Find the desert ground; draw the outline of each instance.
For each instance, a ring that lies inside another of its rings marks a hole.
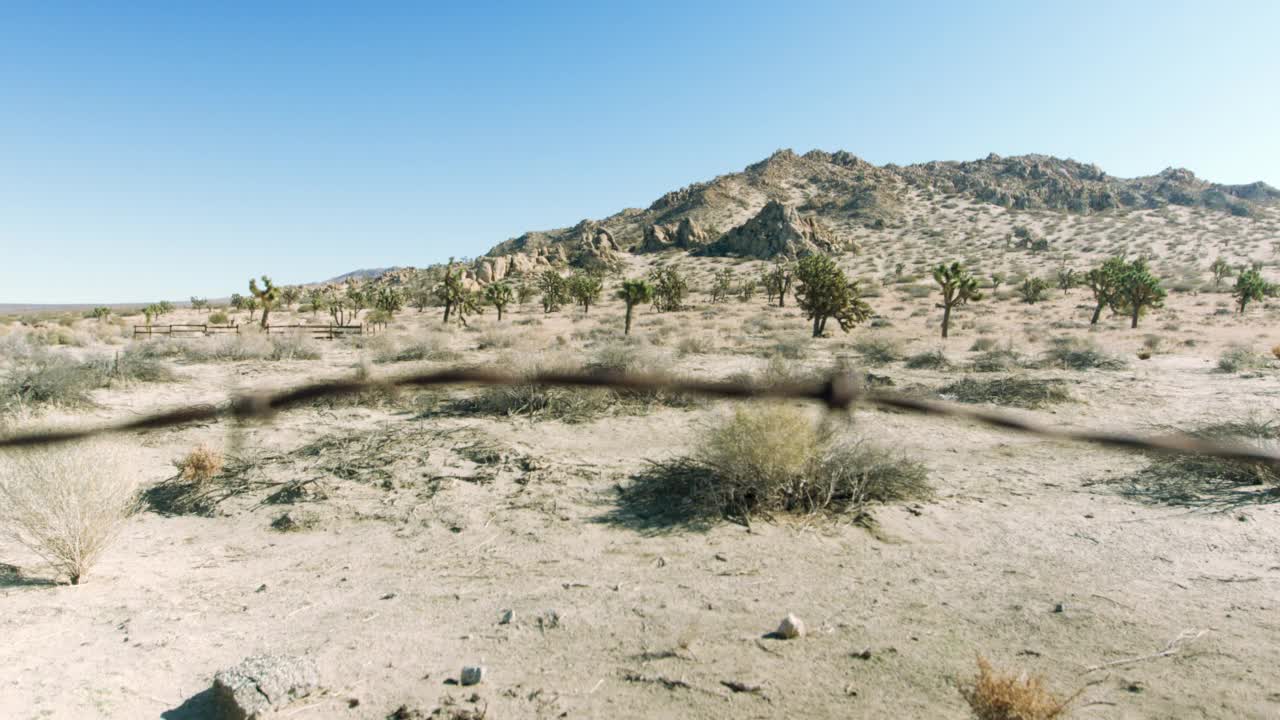
[[[1280,717],[1280,499],[1275,486],[1224,485],[1211,476],[1154,474],[1157,457],[1017,435],[962,420],[861,408],[845,415],[793,402],[839,438],[875,444],[926,467],[931,495],[843,512],[777,513],[744,521],[685,514],[636,490],[662,464],[694,453],[705,434],[740,406],[726,401],[624,401],[602,393],[493,412],[483,388],[455,387],[321,402],[256,423],[218,422],[116,436],[143,488],[179,487],[175,463],[201,445],[223,455],[225,466],[200,504],[145,503],[80,584],[71,586],[19,544],[0,540],[0,715],[7,718],[208,718],[212,675],[261,652],[314,657],[323,689],[277,710],[271,717],[712,718],[971,717],[960,688],[974,676],[978,655],[1004,670],[1040,675],[1074,718]],[[849,332],[813,339],[800,309],[767,305],[763,294],[712,304],[705,290],[720,267],[754,278],[767,263],[668,254],[630,258],[620,276],[638,276],[657,264],[678,266],[692,278],[687,310],[662,313],[640,306],[630,339],[623,339],[621,302],[546,314],[536,301],[445,326],[439,308],[406,309],[377,334],[341,340],[270,339],[251,332],[224,338],[132,340],[139,317],[15,316],[0,326],[1,372],[18,370],[37,351],[73,358],[134,356],[171,370],[169,379],[119,382],[91,391],[92,405],[7,408],[6,431],[118,420],[189,403],[219,403],[231,393],[354,374],[378,375],[461,364],[518,369],[606,364],[709,379],[803,377],[843,367],[897,391],[956,400],[955,382],[1015,378],[1060,392],[1027,408],[996,395],[968,399],[1062,427],[1159,433],[1232,423],[1270,424],[1280,410],[1277,370],[1280,306],[1272,299],[1235,314],[1227,280],[1216,290],[1206,268],[1217,253],[1274,261],[1275,217],[1214,234],[1238,219],[1180,209],[1058,221],[1029,214],[1020,219],[1055,241],[1051,253],[1035,255],[1005,247],[1006,211],[938,199],[928,227],[858,239],[863,247],[840,262],[863,281],[876,317]],[[1044,303],[1023,304],[1011,283],[957,310],[945,341],[929,265],[951,259],[991,272],[1050,274],[1062,262],[1084,269],[1121,246],[1150,253],[1171,295],[1136,328],[1108,311],[1092,329],[1089,290],[1051,288]],[[804,637],[782,640],[772,633],[790,612],[808,626]],[[324,317],[280,309],[272,322],[326,322]],[[459,686],[461,668],[485,665],[483,683]],[[1089,349],[1093,360],[1073,366],[1054,350]],[[182,308],[160,322],[203,322],[204,313]]]

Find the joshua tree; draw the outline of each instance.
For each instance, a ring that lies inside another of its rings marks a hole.
[[[258,301],[262,309],[261,327],[267,328],[270,312],[281,299],[281,289],[276,286],[267,275],[261,277],[263,286],[259,287],[256,280],[250,278],[249,285],[250,294]]]
[[[328,311],[334,324],[343,327],[355,319],[357,312],[346,294],[333,287],[328,287],[324,292],[324,297],[314,307],[322,307]]]
[[[297,286],[290,285],[281,289],[281,298],[286,308],[291,309],[303,297],[303,292],[301,288]]]
[[[378,289],[374,295],[374,308],[384,313],[388,317],[394,317],[395,313],[403,309],[404,301],[404,295],[397,289],[390,287],[383,287]]]
[[[871,309],[861,297],[858,282],[848,280],[841,269],[828,257],[819,253],[804,257],[799,263],[796,270],[797,283],[795,293],[798,304],[813,322],[813,337],[821,337],[825,331],[827,320],[832,317],[836,318],[842,330],[847,332],[854,326],[870,317]]]
[[[306,295],[307,301],[310,306],[313,316],[322,310],[326,309],[329,296],[324,287],[315,287],[308,290]]]
[[[496,308],[498,321],[501,322],[505,309],[512,301],[514,292],[509,284],[504,282],[496,282],[490,284],[484,288],[484,300]]]
[[[229,303],[234,310],[242,310],[247,309],[245,304],[246,302],[246,298],[238,293],[234,293],[230,296]]]
[[[982,295],[978,288],[977,280],[958,262],[954,262],[949,266],[940,263],[933,271],[933,277],[942,290],[942,303],[939,305],[944,311],[941,329],[943,339],[948,337],[950,317],[953,307],[966,305],[968,301],[977,301],[982,299]]]
[[[548,313],[559,310],[561,306],[569,299],[568,281],[553,269],[547,269],[542,272],[538,279],[538,286],[541,293],[544,313]]]
[[[1232,293],[1236,300],[1240,314],[1244,313],[1249,302],[1261,301],[1268,291],[1269,287],[1257,269],[1249,269],[1239,274]]]
[[[991,274],[990,277],[992,284],[992,295],[994,296],[998,291],[999,287],[1003,284],[1007,277],[1002,273],[997,272]]]
[[[456,309],[460,315],[462,312],[462,306],[466,303],[469,294],[464,284],[461,272],[455,271],[454,259],[450,258],[442,281],[437,290],[437,294],[444,307],[443,321],[447,324]]]
[[[1042,301],[1049,286],[1048,282],[1042,278],[1034,277],[1025,278],[1019,289],[1019,293],[1025,303],[1032,304]]]
[[[1160,284],[1160,280],[1151,273],[1145,259],[1139,258],[1125,265],[1119,277],[1117,297],[1117,306],[1131,315],[1131,328],[1136,328],[1140,317],[1149,308],[1161,307],[1167,293]]]
[[[198,311],[207,310],[209,305],[207,298],[203,298],[195,296],[190,296],[190,304],[191,308]]]
[[[779,307],[785,307],[785,296],[789,292],[792,282],[792,266],[777,258],[773,268],[764,275],[763,280],[770,302],[776,297],[779,303]]]
[[[1125,261],[1118,256],[1107,260],[1099,267],[1091,270],[1085,274],[1085,282],[1093,294],[1095,301],[1095,305],[1090,324],[1095,326],[1098,322],[1103,308],[1109,305],[1115,307],[1118,301],[1117,297],[1120,277],[1125,267]]]
[[[94,308],[91,312],[90,316],[94,319],[101,321],[109,318],[112,313],[111,308],[104,306],[100,306]]]
[[[598,274],[591,272],[577,272],[567,281],[567,288],[569,293],[577,303],[582,305],[585,314],[589,313],[589,306],[600,297],[602,290],[602,280]]]
[[[255,297],[244,298],[242,306],[245,309],[249,311],[249,321],[252,322],[256,313],[260,306],[259,302]]]
[[[1075,270],[1070,268],[1063,267],[1058,270],[1056,274],[1057,285],[1059,289],[1065,292],[1075,287],[1078,283],[1079,279]]]
[[[618,298],[624,302],[626,307],[624,334],[628,336],[632,325],[633,310],[636,305],[652,301],[654,292],[653,286],[645,280],[641,279],[624,280],[618,292]]]
[[[537,293],[537,288],[526,281],[522,281],[515,289],[517,303],[521,305],[527,304]]]
[[[353,318],[358,316],[359,312],[366,309],[370,306],[371,299],[369,291],[363,286],[354,281],[349,281],[346,286],[345,293],[346,298],[353,312]]]
[[[739,301],[745,303],[752,300],[756,291],[756,283],[754,279],[748,278],[741,282],[737,291]]]
[[[675,311],[682,309],[688,290],[687,282],[675,267],[657,268],[650,273],[649,280],[653,287],[652,300],[655,309],[660,312]]]
[[[732,291],[734,274],[731,268],[724,268],[716,273],[711,293],[711,299],[712,303],[718,303],[726,301]]]
[[[1231,267],[1223,257],[1217,257],[1210,266],[1209,269],[1213,276],[1215,289],[1219,289],[1224,278],[1231,274]]]

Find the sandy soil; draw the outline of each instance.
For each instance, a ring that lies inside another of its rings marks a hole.
[[[172,461],[203,441],[255,461],[255,477],[266,482],[315,477],[326,497],[285,505],[264,503],[266,488],[228,499],[211,516],[139,514],[80,587],[52,584],[54,576],[17,545],[0,543],[0,559],[23,570],[0,588],[0,714],[7,718],[202,718],[213,673],[259,652],[309,654],[318,660],[326,691],[281,711],[281,718],[384,718],[396,708],[487,708],[489,718],[968,717],[956,685],[973,674],[978,653],[1002,667],[1041,673],[1061,693],[1080,691],[1071,718],[1280,717],[1280,508],[1253,494],[1216,507],[1165,503],[1125,493],[1119,479],[1148,463],[1144,457],[1011,435],[958,421],[863,410],[838,421],[841,433],[890,445],[926,463],[938,496],[929,501],[873,508],[875,527],[823,515],[691,528],[640,515],[619,493],[648,462],[684,454],[727,404],[607,414],[587,423],[368,406],[302,410],[246,429],[219,424],[131,435],[139,475],[153,483],[174,475]],[[1230,296],[1179,294],[1134,332],[1118,317],[1091,334],[1083,289],[1035,306],[997,299],[962,309],[950,340],[938,340],[933,298],[911,299],[888,287],[872,303],[891,326],[811,341],[798,311],[734,302],[712,307],[700,293],[689,311],[662,316],[643,311],[636,329],[682,371],[717,378],[760,367],[779,342],[798,348],[796,365],[825,369],[869,335],[897,338],[910,353],[939,348],[961,364],[980,335],[1034,354],[1057,335],[1089,336],[1128,363],[1120,370],[1028,370],[1027,374],[1065,379],[1075,400],[1036,413],[1061,426],[1148,429],[1277,414],[1280,405],[1275,369],[1234,375],[1214,370],[1217,356],[1233,342],[1266,349],[1280,342],[1274,306],[1243,318],[1214,314]],[[611,301],[584,318],[572,310],[544,318],[532,304],[513,313],[502,331],[488,314],[471,331],[440,328],[437,314],[406,311],[379,343],[432,332],[471,363],[547,353],[586,356],[620,328],[621,306]],[[234,388],[284,385],[310,376],[345,373],[378,348],[332,343],[318,361],[177,364],[182,381],[107,389],[88,413],[54,413],[44,420],[115,418],[188,401],[212,401]],[[910,370],[898,362],[871,369],[903,387],[938,387],[964,370]],[[810,635],[790,642],[766,637],[789,611],[806,620]],[[453,685],[463,665],[485,664],[490,675],[474,689]],[[315,520],[310,529],[281,533],[271,523],[285,511]],[[1156,654],[1182,635],[1176,654],[1091,670],[1096,666]],[[1162,338],[1150,360],[1135,358],[1152,333]],[[504,334],[511,347],[476,349],[487,336]],[[703,335],[706,347],[681,354],[679,340]],[[759,686],[760,692],[733,692],[725,683]]]

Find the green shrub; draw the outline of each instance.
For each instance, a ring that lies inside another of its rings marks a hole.
[[[910,357],[906,361],[905,366],[910,369],[946,369],[951,367],[951,363],[941,350],[933,350],[917,354]]]
[[[1104,369],[1112,370],[1124,368],[1125,364],[1122,360],[1103,353],[1092,341],[1066,337],[1062,337],[1051,340],[1051,347],[1044,353],[1044,365],[1075,370]]]
[[[882,335],[870,335],[859,339],[853,343],[853,347],[862,357],[864,361],[870,365],[877,366],[886,364],[900,360],[903,354],[902,345],[899,341]]]
[[[1233,373],[1255,370],[1267,367],[1269,363],[1265,357],[1248,347],[1236,345],[1229,348],[1220,355],[1217,366],[1218,371]]]

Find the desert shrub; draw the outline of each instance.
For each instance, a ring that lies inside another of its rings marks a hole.
[[[477,341],[477,348],[482,350],[487,349],[508,349],[514,347],[520,339],[519,333],[505,328],[488,328],[480,332]]]
[[[216,450],[204,445],[199,445],[174,463],[182,480],[198,484],[208,482],[222,471],[223,465],[222,454]]]
[[[137,507],[137,482],[130,469],[133,465],[121,447],[100,443],[87,443],[69,446],[12,450],[0,458],[0,530],[45,560],[73,584],[78,584]]]
[[[950,362],[941,350],[932,350],[913,355],[906,360],[905,366],[910,369],[946,369],[952,366]]]
[[[1044,353],[1043,364],[1049,366],[1077,370],[1102,369],[1121,369],[1126,364],[1121,360],[1104,353],[1090,340],[1067,337],[1059,337],[1051,340],[1051,347]]]
[[[964,378],[940,388],[937,393],[942,397],[965,403],[986,403],[1027,408],[1034,408],[1049,404],[1064,402],[1071,399],[1061,380],[1012,376],[1008,377],[986,379]]]
[[[676,344],[676,350],[681,355],[691,355],[706,354],[712,352],[715,347],[714,341],[707,335],[699,333],[700,334],[692,334],[683,336]]]
[[[731,415],[708,430],[691,456],[655,465],[635,478],[635,484],[623,490],[624,503],[638,510],[664,514],[678,513],[695,522],[720,516],[748,523],[752,517],[776,512],[813,513],[823,511],[861,515],[867,503],[895,501],[928,496],[930,491],[924,466],[863,441],[840,443],[801,408],[777,404],[739,406]]]
[[[1227,348],[1220,356],[1217,365],[1217,369],[1222,372],[1231,373],[1243,372],[1260,369],[1265,367],[1269,364],[1265,357],[1257,353],[1251,348],[1245,346],[1238,345]]]
[[[796,360],[806,358],[810,352],[811,342],[810,337],[795,335],[797,336],[779,336],[774,338],[772,343],[765,349],[770,356],[780,356],[784,358]]]
[[[83,407],[93,404],[88,392],[103,386],[103,378],[101,369],[63,355],[41,350],[32,352],[7,371],[0,383],[0,410],[10,413],[19,409],[46,406]]]
[[[984,337],[980,337],[974,341],[970,348],[971,351],[980,352],[988,351],[994,349],[998,343],[994,338]]]
[[[298,334],[285,334],[270,336],[271,349],[267,358],[275,361],[292,360],[313,360],[321,358],[321,353],[315,342],[308,338]]]
[[[972,360],[971,369],[976,372],[1006,372],[1024,367],[1026,363],[1022,355],[1011,348],[997,348],[979,354]]]
[[[1211,504],[1217,501],[1230,505],[1245,499],[1246,488],[1261,487],[1260,493],[1270,496],[1280,495],[1280,467],[1269,463],[1219,458],[1192,454],[1152,454],[1150,463],[1141,470],[1114,481],[1124,486],[1122,493],[1146,501],[1187,505]],[[1206,424],[1183,432],[1197,438],[1242,444],[1274,453],[1280,451],[1280,424],[1273,420],[1247,417],[1239,420]],[[1161,428],[1165,432],[1173,432],[1176,428]]]
[[[880,335],[870,335],[859,339],[853,343],[853,349],[858,352],[866,363],[875,366],[887,364],[901,359],[903,353],[901,343],[894,339]]]
[[[227,314],[223,311],[219,310],[211,313],[208,318],[208,323],[212,325],[229,325],[231,321]]]
[[[979,656],[977,660],[978,670],[977,676],[960,686],[960,691],[977,720],[1050,720],[1062,715],[1075,696],[1064,698],[1060,697],[1049,690],[1041,676],[1030,676],[1025,673],[1003,673],[995,670],[986,658]]]
[[[388,340],[373,352],[373,362],[378,363],[417,362],[422,361],[451,361],[458,357],[457,353],[449,349],[447,336],[435,334]]]

